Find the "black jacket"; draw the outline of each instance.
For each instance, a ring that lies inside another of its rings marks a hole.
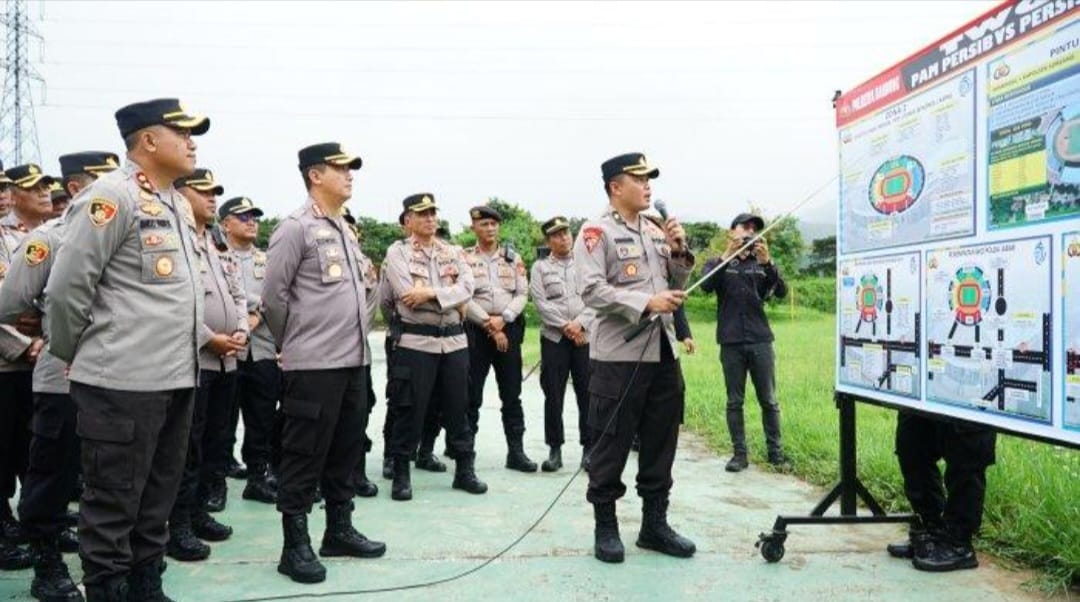
[[[760,265],[752,255],[744,259],[735,258],[702,284],[702,290],[718,294],[716,339],[721,345],[772,342],[774,337],[765,314],[764,305],[769,297],[784,298],[787,293],[787,287],[774,264]],[[704,269],[706,273],[719,263],[720,259],[712,259],[706,263]]]

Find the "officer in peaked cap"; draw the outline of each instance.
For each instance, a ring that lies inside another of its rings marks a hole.
[[[215,216],[216,196],[224,191],[210,170],[201,168],[176,180],[173,185],[188,202],[195,225],[195,245],[200,255],[199,276],[205,295],[202,332],[208,340],[199,353],[199,377],[188,440],[186,461],[179,491],[169,517],[169,540],[166,551],[170,557],[187,561],[203,560],[210,555],[210,548],[200,540],[215,542],[231,537],[232,529],[214,519],[208,511],[225,505],[225,457],[230,454],[226,446],[230,438],[227,432],[235,400],[236,356],[246,345],[249,332],[247,316],[247,300],[234,256],[228,248],[215,239],[209,224]],[[148,239],[146,244],[167,243]]]
[[[685,245],[685,232],[675,219],[662,222],[642,213],[650,207],[651,182],[660,172],[640,153],[628,153],[605,161],[600,168],[609,203],[600,216],[583,224],[573,250],[585,305],[598,312],[590,345],[590,424],[595,438],[591,453],[587,499],[595,506],[595,557],[605,562],[622,562],[625,553],[618,532],[615,503],[627,490],[621,478],[634,434],[640,434],[641,444],[637,482],[637,492],[643,499],[643,518],[637,546],[678,557],[691,557],[696,551],[694,543],[673,531],[667,522],[668,496],[673,483],[671,475],[684,403],[684,385],[676,353],[676,340],[671,315],[686,297],[682,289],[695,262]],[[653,315],[660,316],[643,332],[628,342],[627,336]]]
[[[476,288],[468,305],[467,333],[469,338],[470,365],[469,370],[470,396],[469,418],[472,431],[477,432],[485,382],[490,369],[494,368],[501,404],[502,423],[508,449],[505,467],[524,472],[535,472],[538,466],[524,453],[523,442],[525,423],[521,399],[522,345],[525,326],[523,313],[528,297],[528,284],[524,261],[508,244],[500,246],[499,231],[502,217],[494,207],[478,205],[470,210],[473,230],[477,237],[477,244],[465,250],[465,255],[473,273]]]
[[[57,254],[45,292],[46,314],[50,316],[50,352],[70,366],[70,389],[78,410],[78,433],[82,440],[82,465],[85,487],[80,506],[80,552],[87,595],[89,600],[162,599],[160,568],[168,537],[167,522],[182,477],[198,372],[198,351],[208,341],[203,330],[204,291],[199,272],[203,256],[196,245],[195,225],[188,202],[173,188],[173,180],[195,171],[196,145],[192,137],[207,132],[210,119],[188,113],[176,99],[158,99],[127,105],[116,112],[117,125],[127,149],[127,165],[100,177],[80,194],[67,214],[64,243]]]
[[[473,277],[461,249],[436,237],[437,221],[435,199],[429,192],[408,196],[403,202],[406,227],[411,236],[391,245],[386,254],[382,298],[392,306],[393,331],[400,333],[394,346],[393,364],[389,369],[387,391],[389,409],[393,414],[391,439],[388,443],[393,464],[392,498],[401,501],[412,499],[409,457],[418,446],[418,437],[433,398],[438,397],[449,453],[457,463],[452,488],[475,494],[486,493],[487,487],[475,474],[474,436],[466,420],[468,381],[468,342],[462,325],[467,303],[473,294]]]
[[[259,232],[258,222],[264,213],[249,197],[234,197],[222,203],[218,210],[218,223],[225,236],[226,242],[239,264],[247,300],[251,333],[248,346],[238,354],[237,395],[227,433],[230,437],[226,450],[232,450],[240,412],[244,418],[244,437],[242,450],[247,482],[242,494],[244,499],[273,504],[277,502],[277,494],[270,477],[271,447],[275,432],[274,423],[280,392],[281,373],[277,365],[275,342],[260,312],[263,282],[266,276],[267,257],[265,252],[254,246]],[[225,460],[232,460],[231,453]]]
[[[30,420],[33,410],[32,376],[33,366],[44,344],[40,336],[39,320],[36,311],[28,313],[26,317],[34,323],[32,336],[26,336],[31,331],[23,328],[21,333],[12,326],[0,333],[0,390],[11,391],[0,408],[0,512],[0,539],[13,543],[25,543],[25,536],[13,515],[9,500],[15,495],[17,478],[21,481],[25,479],[28,463],[29,443],[31,439]],[[21,244],[27,235],[50,217],[52,206],[49,189],[54,179],[44,173],[37,164],[29,163],[9,168],[4,172],[7,180],[11,181],[12,210],[0,221],[0,290],[11,267],[20,260]],[[15,548],[7,548],[16,558],[22,554]]]
[[[562,467],[561,447],[565,440],[562,414],[567,382],[571,375],[578,409],[579,440],[585,456],[590,445],[592,433],[587,424],[588,400],[589,337],[596,313],[594,309],[586,307],[581,297],[578,274],[573,253],[573,237],[568,219],[559,215],[543,223],[541,228],[550,251],[547,257],[537,260],[532,267],[530,291],[541,321],[541,366],[540,381],[545,397],[545,440],[550,449],[549,457],[540,467],[546,472],[554,472]]]
[[[299,151],[299,169],[309,196],[303,205],[280,223],[270,239],[267,272],[262,291],[263,315],[280,349],[284,376],[282,454],[277,508],[282,513],[284,544],[278,570],[295,581],[309,583],[324,581],[326,572],[311,548],[307,520],[320,481],[326,502],[327,524],[320,550],[322,556],[376,557],[385,554],[386,544],[364,538],[352,525],[353,472],[361,456],[366,417],[366,386],[364,382],[365,340],[370,328],[366,287],[361,274],[361,254],[355,234],[342,217],[344,203],[352,196],[352,171],[361,168],[361,158],[346,153],[337,142],[312,145]]]
[[[70,396],[65,364],[43,347],[34,365],[33,374],[34,415],[31,422],[38,427],[30,442],[30,460],[19,503],[19,516],[33,552],[35,576],[30,590],[42,599],[61,600],[81,599],[59,552],[78,551],[78,537],[66,529],[68,502],[78,483],[80,442],[76,434],[76,408]],[[28,234],[19,248],[18,259],[12,265],[0,294],[0,322],[14,323],[19,316],[30,312],[37,314],[45,305],[44,291],[57,253],[63,241],[64,219],[62,215],[39,226]],[[60,156],[66,195],[76,195],[100,175],[116,169],[115,154],[111,165],[88,171],[83,168],[90,164],[100,165],[101,153],[77,153]],[[73,167],[70,158],[98,155],[93,161]],[[49,315],[42,316],[43,332],[48,332]]]

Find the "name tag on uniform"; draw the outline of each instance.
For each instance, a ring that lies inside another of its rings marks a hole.
[[[616,249],[616,254],[619,259],[629,259],[640,258],[643,252],[641,246],[637,244],[624,244],[617,244]]]

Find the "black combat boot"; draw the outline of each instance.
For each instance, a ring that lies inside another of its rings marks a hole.
[[[274,488],[269,483],[267,479],[267,470],[264,465],[256,464],[252,464],[248,469],[247,473],[248,475],[246,484],[242,494],[243,499],[255,501],[268,504],[274,504],[277,500],[277,494]]]
[[[366,470],[366,459],[367,453],[365,452],[361,457],[355,470],[353,476],[353,485],[355,495],[368,498],[377,496],[378,492],[378,488],[376,484],[367,477]]]
[[[412,499],[411,479],[410,470],[410,462],[408,457],[395,457],[393,460],[393,465],[392,500],[405,501]]]
[[[926,557],[929,553],[933,545],[931,532],[925,529],[912,527],[909,531],[909,541],[888,544],[886,548],[889,555],[895,558],[912,559],[917,556],[922,557]]]
[[[33,563],[32,557],[30,552],[1,538],[0,539],[0,570],[7,571],[12,571],[23,570],[31,567]]]
[[[7,503],[0,503],[0,538],[4,539],[8,542],[17,545],[23,545],[29,542],[27,537],[20,524],[14,517]]]
[[[394,474],[393,467],[393,458],[390,456],[384,456],[382,466],[382,477],[388,480],[393,479]]]
[[[180,561],[199,561],[207,559],[211,552],[210,547],[198,539],[193,531],[190,514],[182,512],[174,512],[169,521],[169,540],[166,547],[166,555]]]
[[[234,479],[243,480],[247,478],[249,473],[248,468],[240,464],[231,453],[224,466],[225,475]]]
[[[321,557],[347,556],[363,558],[374,558],[382,556],[386,550],[386,543],[370,540],[356,531],[351,522],[352,503],[326,503],[326,527],[319,552]]]
[[[652,550],[675,557],[686,558],[692,557],[696,550],[695,544],[690,540],[680,535],[671,528],[667,521],[668,500],[666,496],[658,496],[643,499],[643,519],[636,545],[642,548]]]
[[[79,549],[79,538],[76,531],[69,529],[62,529],[59,534],[59,546],[61,553],[68,554],[77,553]]]
[[[54,538],[31,541],[34,575],[31,587],[31,594],[35,599],[48,602],[82,602],[84,598],[71,578],[68,569],[61,556],[58,539]]]
[[[102,583],[92,584],[86,584],[86,602],[128,602],[129,585],[126,577],[116,577]],[[136,598],[131,598],[132,602],[135,602]]]
[[[326,577],[326,569],[319,561],[311,547],[306,514],[282,515],[282,520],[284,543],[277,571],[288,576],[295,582],[304,583],[318,583],[324,581]]]
[[[936,534],[931,536],[932,540],[925,555],[920,556],[917,550],[912,561],[914,568],[922,571],[935,572],[946,572],[965,569],[973,569],[979,566],[975,551],[969,538],[952,537],[947,534]]]
[[[227,502],[227,485],[224,477],[214,477],[212,482],[209,486],[205,498],[203,502],[203,506],[207,512],[217,513],[223,511]]]
[[[505,466],[510,469],[528,473],[536,472],[538,467],[524,452],[522,440],[521,436],[508,438],[508,453]]]
[[[427,471],[441,473],[447,471],[447,466],[436,457],[432,450],[428,449],[419,449],[415,462],[416,468]]]
[[[162,572],[158,561],[145,563],[132,569],[127,578],[128,587],[127,598],[130,602],[175,602],[165,595],[162,588]]]
[[[555,445],[551,446],[548,459],[543,462],[541,466],[542,471],[547,472],[554,472],[560,470],[563,466],[561,451],[561,446]]]
[[[620,563],[624,561],[625,550],[619,534],[615,502],[608,502],[594,504],[595,529],[594,533],[595,541],[594,556],[601,561],[609,563]]]
[[[460,489],[473,494],[482,494],[486,493],[488,487],[485,483],[479,480],[475,472],[473,455],[456,458],[455,475],[452,485],[453,489]]]
[[[201,540],[213,542],[218,542],[227,540],[233,534],[233,529],[229,526],[222,524],[205,511],[197,510],[194,515],[192,521],[192,529],[195,535]]]

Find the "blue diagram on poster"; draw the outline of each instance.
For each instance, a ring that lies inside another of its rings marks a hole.
[[[842,261],[839,267],[840,295],[838,302],[840,313],[840,381],[846,384],[916,398],[920,396],[921,382],[920,357],[920,258],[918,252],[901,255]]]
[[[844,252],[849,253],[931,241],[974,233],[975,131],[975,96],[973,82],[976,74],[972,70],[915,95],[886,110],[856,122],[841,130],[841,211],[846,217],[840,223],[840,243]]]
[[[1035,238],[927,251],[926,310],[927,400],[975,408],[1012,417],[1049,423],[1052,418],[1053,400],[1051,342],[1051,290],[1052,284],[1051,237]]]

